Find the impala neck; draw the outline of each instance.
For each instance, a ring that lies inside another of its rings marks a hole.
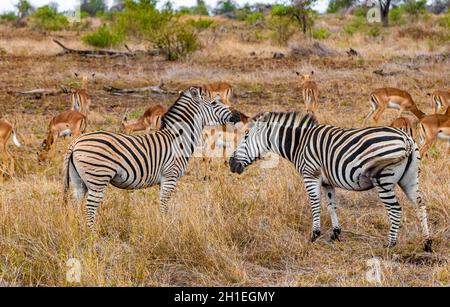
[[[411,111],[419,120],[423,118],[426,114],[419,109],[414,105],[411,109]]]

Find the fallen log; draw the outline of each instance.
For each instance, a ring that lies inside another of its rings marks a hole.
[[[119,96],[126,95],[132,95],[142,93],[146,93],[146,92],[158,94],[169,95],[175,95],[178,93],[175,91],[170,91],[163,89],[161,85],[156,85],[158,86],[150,86],[138,88],[119,88],[111,86],[104,86],[104,90],[108,92],[113,95]]]
[[[23,91],[15,92],[16,97],[17,96],[25,96],[30,98],[39,99],[40,99],[47,96],[57,96],[63,94],[67,94],[71,91],[66,86],[62,85],[60,89],[56,90],[44,89],[36,89],[27,91]]]
[[[57,40],[53,39],[54,42],[60,46],[63,50],[64,51],[58,55],[72,54],[76,54],[81,56],[90,57],[119,57],[123,56],[128,57],[132,57],[135,55],[134,53],[117,51],[107,50],[82,50],[72,49],[67,47]]]

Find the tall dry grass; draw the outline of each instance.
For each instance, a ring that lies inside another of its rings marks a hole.
[[[95,82],[91,85],[93,101],[88,130],[106,129],[116,131],[126,110],[143,110],[148,104],[159,102],[168,105],[175,100],[175,96],[113,97],[102,91],[103,85],[134,86],[157,84],[162,78],[169,89],[180,90],[189,85],[224,79],[236,87],[235,107],[250,115],[269,110],[287,111],[302,110],[300,83],[294,71],[314,71],[320,89],[318,121],[345,127],[360,127],[369,107],[368,99],[370,91],[379,86],[397,86],[410,91],[418,106],[426,112],[431,110],[427,91],[449,87],[448,60],[439,62],[418,60],[416,48],[407,37],[398,39],[395,31],[384,35],[388,47],[378,42],[368,42],[357,36],[350,38],[333,37],[325,44],[341,53],[349,46],[362,50],[362,58],[350,59],[346,57],[272,60],[271,53],[275,51],[289,52],[289,47],[277,47],[268,42],[249,43],[240,41],[239,29],[219,35],[216,48],[211,48],[205,36],[206,48],[184,62],[169,63],[157,58],[113,59],[107,60],[52,56],[58,50],[46,49],[50,39],[40,43],[34,40],[9,46],[0,61],[0,113],[15,125],[24,146],[19,149],[9,146],[17,161],[17,177],[0,183],[0,285],[23,285],[42,286],[65,285],[135,286],[200,285],[307,286],[316,285],[363,286],[376,285],[366,278],[371,259],[378,258],[381,264],[381,284],[388,286],[447,286],[450,279],[449,251],[450,225],[449,204],[450,194],[449,157],[445,155],[445,144],[438,143],[422,163],[421,185],[428,208],[435,253],[423,254],[420,228],[413,210],[399,190],[403,213],[398,246],[389,250],[382,248],[388,233],[388,216],[374,190],[360,193],[337,190],[338,215],[343,229],[342,242],[329,242],[331,223],[326,208],[322,208],[323,236],[316,242],[310,244],[311,214],[300,177],[288,162],[282,160],[276,168],[266,170],[254,164],[241,176],[231,174],[220,158],[211,165],[211,181],[203,181],[198,159],[192,159],[186,175],[180,180],[167,216],[162,217],[158,210],[159,194],[157,187],[136,191],[127,191],[110,188],[99,210],[95,231],[86,230],[83,207],[72,200],[66,207],[62,202],[62,157],[69,140],[58,140],[56,160],[37,164],[36,151],[46,134],[48,122],[53,115],[69,106],[69,97],[62,96],[33,100],[15,96],[6,92],[37,88],[55,88],[62,84],[76,83],[72,72],[87,73],[96,72]],[[67,260],[77,258],[81,264],[81,283],[71,283],[66,280]],[[372,71],[380,68],[401,73],[390,77],[375,76]],[[395,117],[396,111],[386,111],[380,124],[387,124]],[[70,46],[79,46],[78,38],[69,35],[65,38]],[[36,48],[26,51],[28,43]],[[11,34],[1,36],[7,41]],[[413,63],[418,69],[407,68]],[[424,39],[416,43],[425,46]],[[424,55],[432,54],[423,48]],[[257,50],[256,57],[249,54]]]

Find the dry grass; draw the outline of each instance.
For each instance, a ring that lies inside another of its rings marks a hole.
[[[421,232],[413,210],[406,205],[405,197],[399,193],[404,210],[398,246],[391,250],[382,248],[388,232],[387,214],[374,191],[360,192],[337,191],[338,214],[344,230],[342,242],[329,242],[331,222],[324,206],[322,211],[323,235],[315,244],[309,242],[311,215],[301,180],[291,165],[283,160],[275,169],[262,169],[256,164],[241,176],[232,175],[219,158],[212,164],[212,179],[206,183],[201,178],[198,158],[192,160],[187,175],[180,180],[167,217],[161,217],[158,208],[158,187],[132,192],[111,188],[99,210],[97,229],[92,233],[85,228],[83,208],[73,202],[62,206],[61,183],[62,154],[68,141],[59,141],[57,160],[41,165],[37,163],[36,150],[46,133],[48,121],[53,114],[68,107],[69,99],[64,96],[34,100],[8,95],[7,91],[55,87],[75,81],[72,72],[96,72],[96,82],[92,84],[93,112],[90,116],[89,130],[103,129],[116,130],[126,109],[143,109],[147,104],[161,102],[169,105],[176,97],[151,95],[146,98],[110,96],[101,90],[103,85],[112,84],[132,87],[158,83],[162,77],[168,87],[175,90],[211,80],[226,79],[236,86],[235,106],[249,115],[266,110],[303,110],[300,100],[300,83],[294,72],[314,70],[319,85],[321,108],[318,115],[320,122],[347,127],[359,127],[368,109],[368,94],[376,86],[396,86],[409,90],[422,110],[430,112],[428,93],[435,88],[449,88],[449,59],[438,62],[419,60],[418,54],[431,55],[423,39],[412,44],[409,37],[398,38],[395,31],[385,35],[382,42],[369,42],[357,35],[350,38],[332,36],[327,46],[341,53],[350,46],[362,50],[363,58],[350,59],[346,57],[273,60],[270,56],[274,50],[289,53],[289,47],[279,48],[266,41],[258,43],[241,42],[239,33],[231,31],[219,35],[214,45],[205,32],[205,48],[186,62],[169,63],[157,58],[115,59],[107,60],[52,56],[57,52],[47,36],[44,41],[33,40],[27,32],[8,46],[0,61],[0,113],[16,125],[23,147],[19,149],[10,147],[18,163],[17,178],[0,183],[0,285],[78,285],[66,282],[66,261],[70,258],[80,259],[82,270],[81,285],[123,286],[210,285],[300,286],[323,285],[356,286],[374,285],[366,280],[367,261],[377,256],[381,261],[382,284],[389,286],[447,286],[450,280],[449,252],[450,226],[449,204],[450,194],[449,159],[444,154],[444,144],[438,144],[430,158],[424,160],[421,173],[424,198],[428,205],[435,252],[431,255],[422,254]],[[379,69],[401,71],[398,75],[384,78],[374,75],[371,71]],[[71,33],[60,33],[70,46],[79,47],[79,40]],[[0,41],[10,42],[15,35],[0,27]],[[387,125],[394,117],[395,111],[386,111],[382,123]],[[332,27],[338,27],[343,20],[323,20]],[[417,66],[418,70],[407,68],[411,63]],[[234,24],[222,21],[230,29]],[[257,57],[250,56],[251,51],[257,51]]]

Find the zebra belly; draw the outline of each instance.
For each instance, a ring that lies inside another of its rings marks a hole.
[[[159,178],[155,180],[155,179],[149,181],[137,180],[133,183],[132,177],[135,177],[133,176],[129,176],[131,177],[127,179],[127,173],[123,170],[121,168],[111,180],[110,183],[115,187],[122,189],[141,189],[153,186],[154,185],[159,183]]]
[[[335,181],[329,180],[323,173],[322,176],[322,181],[323,185],[328,185],[347,190],[362,191],[371,190],[374,186],[371,178],[370,178],[364,174],[360,174],[357,178],[356,181],[349,181],[349,185],[343,184],[342,185],[340,181]]]

